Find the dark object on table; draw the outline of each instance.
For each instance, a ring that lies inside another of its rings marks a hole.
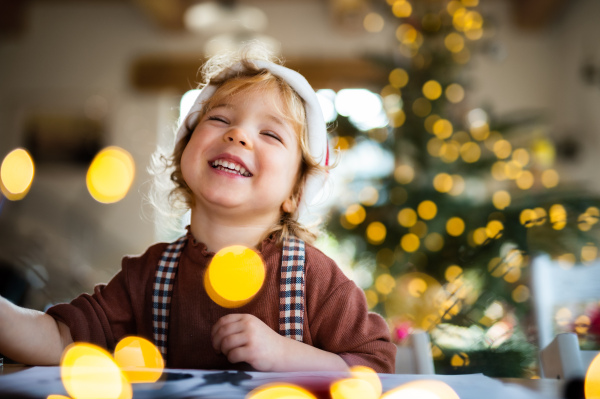
[[[585,399],[584,388],[584,379],[580,378],[570,379],[565,385],[563,398],[567,399]]]

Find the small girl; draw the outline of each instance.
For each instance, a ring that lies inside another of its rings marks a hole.
[[[112,350],[123,337],[134,335],[156,342],[170,368],[221,369],[239,369],[267,371],[344,370],[353,365],[364,365],[385,373],[394,372],[395,346],[390,341],[388,328],[382,317],[368,311],[364,294],[339,268],[333,261],[311,245],[316,235],[300,223],[309,213],[310,202],[321,187],[329,168],[326,127],[316,95],[304,77],[263,54],[252,54],[246,49],[237,53],[211,58],[203,69],[205,84],[184,122],[178,130],[174,152],[170,159],[171,179],[175,187],[170,194],[191,209],[191,220],[185,235],[173,243],[156,243],[140,256],[123,258],[122,268],[108,284],[97,285],[92,295],[82,294],[70,303],[53,306],[46,313],[20,308],[0,297],[0,352],[18,362],[41,365],[58,364],[65,347],[74,341],[85,341]],[[250,302],[236,309],[223,308],[211,300],[203,285],[204,274],[216,251],[231,245],[244,245],[259,253],[265,264],[264,285]]]

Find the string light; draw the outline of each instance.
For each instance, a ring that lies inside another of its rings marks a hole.
[[[437,212],[437,208],[436,204],[432,201],[428,200],[424,200],[419,204],[417,208],[417,212],[420,217],[425,220],[430,220],[434,218],[436,216]]]
[[[463,220],[459,217],[452,217],[447,221],[446,226],[446,230],[449,235],[456,237],[460,236],[464,231],[465,229],[465,224]]]
[[[442,94],[442,88],[440,84],[436,81],[434,80],[429,80],[423,85],[422,90],[424,96],[429,100],[435,100],[439,98]]]
[[[394,177],[397,182],[401,184],[409,184],[413,180],[415,173],[413,167],[407,164],[401,164],[396,167],[394,171]]]
[[[405,69],[399,68],[395,68],[390,72],[389,77],[389,81],[391,85],[395,88],[402,88],[406,86],[409,81],[409,76]]]
[[[417,221],[417,213],[411,208],[404,208],[398,212],[397,218],[398,222],[401,226],[409,228],[415,225]]]

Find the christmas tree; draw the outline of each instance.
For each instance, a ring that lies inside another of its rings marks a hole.
[[[370,307],[386,317],[397,343],[411,329],[424,329],[430,333],[437,374],[482,372],[495,377],[522,377],[537,374],[537,344],[535,334],[531,333],[529,267],[532,258],[543,251],[569,265],[588,262],[596,258],[598,199],[560,181],[554,166],[555,146],[544,134],[544,121],[536,116],[495,116],[493,110],[468,103],[468,62],[486,43],[486,20],[478,10],[477,0],[430,0],[426,1],[388,0],[384,12],[391,12],[397,20],[397,52],[386,59],[375,59],[389,70],[389,80],[381,84],[380,95],[389,121],[386,127],[362,130],[349,117],[337,116],[335,144],[343,153],[367,141],[394,158],[394,171],[379,177],[354,178],[347,186],[337,207],[333,208],[328,227],[340,245],[351,243],[355,268],[367,269],[372,278],[365,292]]]

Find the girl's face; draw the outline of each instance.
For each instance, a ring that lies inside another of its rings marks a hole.
[[[274,90],[260,90],[251,88],[218,101],[202,118],[194,130],[181,158],[181,168],[183,176],[194,196],[193,210],[200,207],[203,211],[238,217],[240,221],[255,218],[258,223],[278,223],[282,208],[289,212],[292,190],[297,178],[301,159],[301,153],[297,135],[292,126],[278,110],[283,108],[280,94]]]

